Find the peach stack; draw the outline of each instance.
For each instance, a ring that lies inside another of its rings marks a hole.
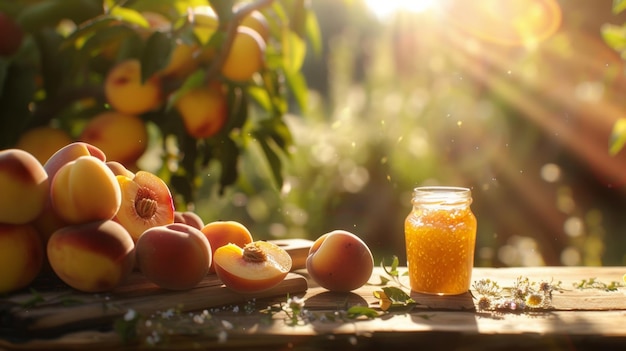
[[[176,211],[171,193],[166,183],[156,175],[146,171],[132,172],[118,161],[108,161],[105,153],[94,145],[83,142],[73,142],[58,149],[43,165],[31,153],[18,149],[0,150],[0,234],[0,293],[12,292],[26,287],[42,273],[53,273],[70,287],[85,292],[100,292],[111,291],[123,283],[136,267],[149,281],[162,288],[172,290],[186,290],[194,287],[209,274],[216,274],[227,287],[236,291],[252,293],[270,288],[281,282],[290,270],[292,262],[288,253],[280,247],[264,242],[254,242],[251,233],[243,224],[235,221],[215,221],[205,225],[201,217],[191,211]]]

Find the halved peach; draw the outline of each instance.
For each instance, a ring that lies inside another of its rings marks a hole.
[[[213,260],[216,273],[225,286],[236,292],[245,293],[252,293],[267,290],[281,283],[291,269],[292,263],[292,259],[288,252],[281,247],[270,242],[262,241],[255,241],[246,245],[242,248],[234,244],[228,244],[217,249],[214,255]]]
[[[146,230],[153,227],[173,223],[175,210],[172,195],[166,183],[161,178],[150,172],[139,170],[132,179],[123,175],[119,175],[116,177],[121,189],[122,195],[122,202],[114,220],[124,226],[136,242],[141,234]]]
[[[230,243],[238,246],[242,248],[247,244],[253,242],[252,236],[249,230],[242,223],[235,221],[214,221],[205,225],[201,230],[210,242],[212,250],[212,255],[219,248]],[[215,264],[212,264],[209,271],[213,274],[215,271]]]

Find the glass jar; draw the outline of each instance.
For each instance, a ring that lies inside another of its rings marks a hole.
[[[408,271],[411,289],[416,292],[423,293],[445,295],[455,295],[467,292],[470,287],[474,258],[477,225],[477,221],[470,207],[472,200],[470,189],[459,187],[433,186],[435,187],[419,187],[414,189],[412,201],[413,206],[412,210],[405,220],[405,236]]]

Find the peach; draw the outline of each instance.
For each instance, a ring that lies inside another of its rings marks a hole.
[[[104,84],[105,97],[110,105],[116,110],[122,113],[134,115],[138,115],[154,109],[160,105],[162,98],[161,83],[158,77],[151,77],[142,82],[140,61],[136,59],[129,59],[119,63],[112,68],[107,75]]]
[[[37,277],[43,266],[44,258],[44,249],[42,241],[38,233],[32,224],[27,223],[25,224],[0,224],[0,293],[5,293],[15,291],[23,288],[27,286]]]
[[[183,43],[177,43],[172,52],[170,58],[169,64],[158,73],[164,76],[185,77],[192,73],[198,66],[197,56],[201,52],[197,45],[191,45]]]
[[[364,241],[354,234],[343,230],[334,230],[321,236],[315,241],[310,249],[306,262],[306,268],[312,279],[321,286],[331,291],[348,292],[356,289],[364,285],[370,278],[373,271],[374,263],[372,254],[369,248]]]
[[[132,177],[133,179],[135,174],[119,162],[115,161],[105,161],[106,165],[113,171],[114,175],[122,175],[132,179]]]
[[[100,149],[105,153],[107,160],[116,161],[126,166],[134,164],[144,153],[148,144],[148,132],[143,120],[135,115],[129,115],[120,113],[116,111],[105,111],[91,118],[87,123],[78,138],[79,140],[90,144]]]
[[[136,243],[143,232],[152,227],[170,224],[174,222],[174,205],[171,193],[166,183],[159,177],[147,171],[140,170],[136,172],[133,178],[121,175],[117,175],[117,181],[120,187],[122,196],[122,203],[114,219],[126,228]]]
[[[48,174],[48,176],[52,179],[58,170],[67,163],[75,160],[81,156],[94,156],[102,161],[106,161],[106,155],[102,150],[95,146],[85,142],[78,141],[69,144],[57,150],[44,164],[44,168]]]
[[[58,128],[47,126],[40,126],[28,130],[21,134],[14,147],[27,151],[38,159],[43,165],[56,151],[73,142],[71,136],[65,131]]]
[[[219,83],[214,83],[207,86],[194,89],[187,92],[179,98],[175,104],[176,109],[183,120],[184,126],[189,135],[199,139],[209,137],[218,133],[224,125],[228,114],[228,107],[226,97]]]
[[[270,30],[268,22],[264,15],[259,11],[255,10],[248,15],[243,18],[241,22],[242,26],[248,27],[256,31],[266,43],[270,36]]]
[[[68,163],[60,168],[52,180],[50,188],[50,195],[53,208],[60,218],[70,224],[77,224],[91,221],[113,219],[121,205],[122,197],[119,185],[111,169],[101,160],[93,156],[82,156]]]
[[[128,232],[119,224],[111,220],[104,220],[66,226],[56,231],[50,236],[47,246],[47,254],[49,263],[53,270],[60,279],[73,288],[85,292],[104,292],[112,290],[123,283],[129,276],[134,268],[135,260],[135,246]]]
[[[200,230],[205,226],[203,221],[201,217],[196,213],[192,211],[175,211],[174,216],[174,223],[183,223],[189,225],[196,228]]]
[[[209,242],[199,229],[183,223],[174,223],[166,225],[153,227],[146,230],[139,238],[136,243],[136,262],[139,269],[147,279],[162,288],[170,290],[188,290],[199,284],[206,276],[212,261],[212,253]]]
[[[230,243],[238,246],[242,248],[249,243],[253,242],[253,238],[250,232],[243,224],[236,221],[214,221],[205,225],[201,230],[210,243],[214,256],[216,250],[221,247]],[[210,268],[211,274],[216,271],[213,263]]]
[[[41,163],[31,154],[23,150],[17,149],[0,150],[0,223],[15,224],[23,224],[34,220],[43,210],[48,197],[49,179],[48,175]]]
[[[104,162],[106,157],[103,151],[93,145],[83,142],[73,142],[59,149],[45,162],[43,166],[47,173],[50,180],[50,184],[59,169],[65,164],[75,160],[79,157],[84,156],[93,156]],[[44,246],[50,235],[55,231],[68,224],[68,223],[57,214],[52,205],[51,197],[49,195],[42,212],[34,221],[34,224],[44,239]]]
[[[241,26],[238,29],[229,52],[221,69],[221,74],[227,79],[238,82],[245,82],[250,80],[256,72],[260,71],[264,64],[264,58],[266,47],[265,42],[259,33],[249,27]]]
[[[254,293],[270,289],[282,282],[291,269],[292,263],[291,257],[287,251],[281,247],[273,243],[264,241],[255,241],[246,245],[242,248],[234,244],[228,244],[217,249],[213,257],[214,264],[217,275],[225,286],[236,292],[243,293]]]

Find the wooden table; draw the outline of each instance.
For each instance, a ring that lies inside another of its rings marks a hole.
[[[145,318],[138,319],[138,337],[128,344],[121,341],[119,332],[111,330],[112,320],[98,329],[91,327],[84,330],[75,327],[71,332],[57,332],[53,335],[16,337],[17,333],[5,324],[1,330],[0,349],[87,349],[91,350],[112,349],[232,349],[305,350],[322,349],[355,350],[403,349],[514,350],[626,350],[626,290],[622,280],[626,267],[548,267],[526,268],[474,268],[472,280],[476,282],[489,278],[503,287],[512,287],[520,276],[534,283],[548,282],[561,288],[554,290],[550,308],[517,310],[482,310],[477,307],[478,297],[477,291],[457,296],[433,296],[410,293],[416,303],[411,310],[381,312],[378,300],[372,292],[381,290],[379,275],[387,274],[377,266],[368,285],[348,294],[331,293],[309,281],[301,280],[301,274],[306,276],[305,269],[289,274],[294,285],[288,290],[302,290],[288,295],[303,298],[308,318],[298,317],[294,326],[284,311],[270,313],[258,312],[268,306],[277,307],[286,303],[287,294],[256,299],[239,297],[240,304],[230,303],[220,308],[213,307],[177,313],[173,312],[176,307],[168,297],[150,313],[141,305],[135,310],[131,306],[120,312],[130,319],[133,311],[141,311]],[[345,316],[346,308],[355,305],[370,306],[379,313],[379,317],[350,319]],[[620,284],[612,291],[607,291],[601,284],[610,285],[613,281]],[[595,279],[596,286],[576,287],[591,279]],[[393,281],[385,286],[398,286]],[[226,289],[224,295],[233,296]],[[401,277],[401,282],[406,283],[406,277]],[[117,316],[118,323],[125,318]],[[164,307],[171,303],[170,309]]]

